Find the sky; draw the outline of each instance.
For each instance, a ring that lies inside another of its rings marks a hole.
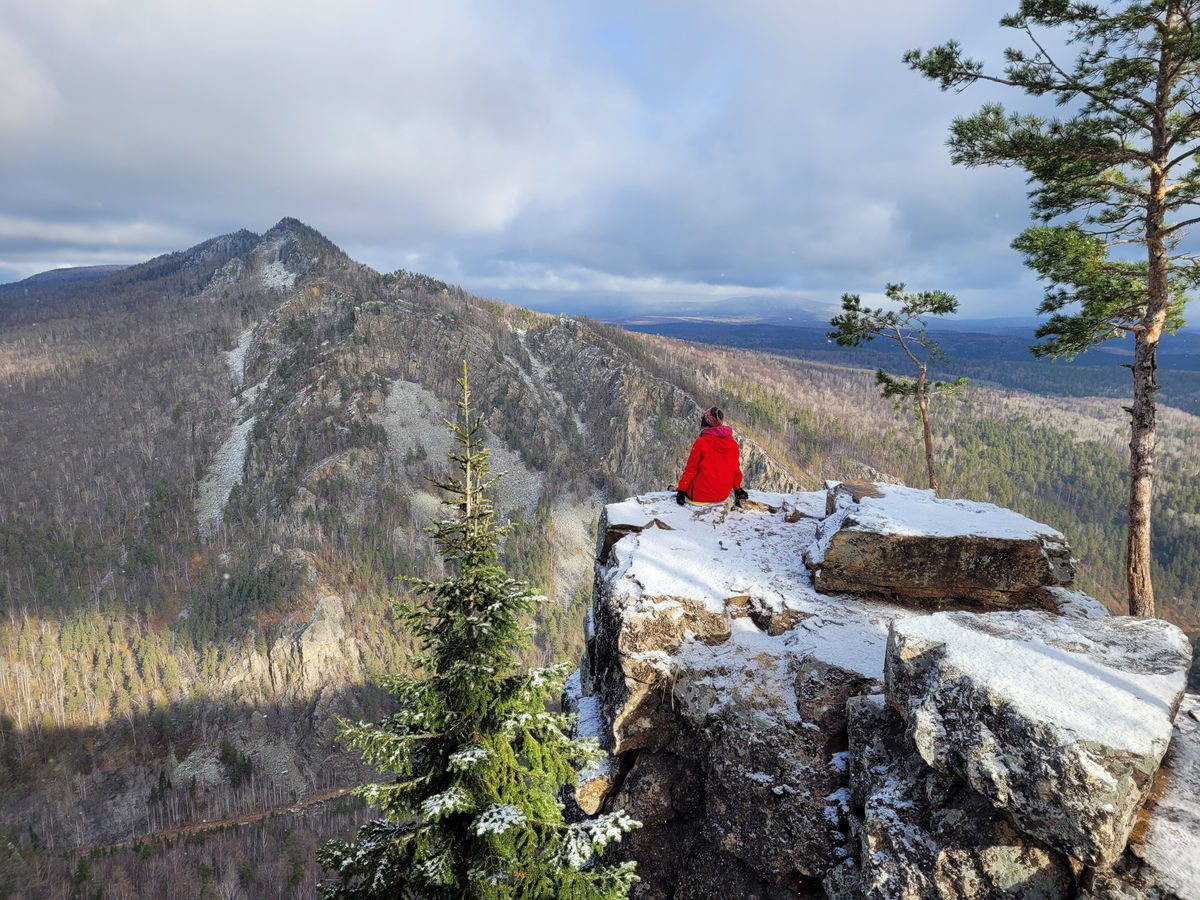
[[[738,300],[835,304],[845,291],[876,299],[888,282],[955,293],[963,316],[1033,316],[1042,292],[1009,243],[1030,220],[1021,171],[953,167],[945,145],[950,121],[990,100],[1021,101],[985,84],[946,94],[902,65],[903,52],[957,38],[972,55],[996,64],[1003,47],[1021,38],[996,24],[1016,0],[888,0],[811,4],[787,0],[578,0],[438,0],[0,0],[0,283],[61,266],[134,263],[245,227],[260,234],[287,215],[316,228],[354,258],[384,272],[402,268],[431,275],[490,297],[552,311],[728,304]]]

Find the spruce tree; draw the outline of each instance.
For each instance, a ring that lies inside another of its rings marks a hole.
[[[420,677],[393,676],[384,683],[396,698],[397,710],[378,724],[343,724],[339,738],[393,778],[387,782],[360,786],[354,792],[379,808],[383,816],[361,827],[353,841],[328,841],[318,850],[319,861],[339,879],[323,886],[326,898],[531,898],[625,898],[635,878],[634,865],[600,866],[595,857],[637,823],[621,812],[570,825],[564,821],[560,790],[600,754],[596,740],[569,738],[570,717],[546,710],[546,701],[560,690],[568,668],[564,665],[529,671],[520,669],[516,650],[528,637],[520,621],[538,599],[498,565],[499,528],[487,493],[498,479],[490,474],[480,418],[474,416],[464,362],[458,423],[448,423],[460,447],[449,454],[458,476],[433,482],[447,494],[444,504],[454,513],[429,529],[445,560],[446,577],[442,581],[408,580],[423,602],[396,605],[423,649],[414,661]]]

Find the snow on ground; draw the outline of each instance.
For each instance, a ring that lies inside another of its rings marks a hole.
[[[242,482],[245,457],[249,437],[256,418],[252,416],[233,428],[214,456],[205,475],[199,483],[195,505],[195,512],[199,527],[199,536],[202,541],[207,541],[222,519],[226,502],[234,485]]]
[[[541,476],[525,467],[518,454],[500,445],[499,439],[485,428],[485,443],[490,451],[490,464],[494,474],[506,473],[496,486],[495,495],[496,509],[503,514],[520,507],[531,513],[535,510],[543,488],[543,480]]]
[[[1110,616],[1109,611],[1101,602],[1082,591],[1074,590],[1059,586],[1048,586],[1042,590],[1053,599],[1059,614],[1078,618],[1096,619]]]
[[[283,245],[286,236],[281,235],[270,245],[263,247],[257,258],[261,261],[260,276],[261,280],[265,288],[287,291],[294,289],[297,276],[288,270],[279,259],[279,252]]]
[[[1145,836],[1131,844],[1131,850],[1154,868],[1164,888],[1169,888],[1178,897],[1200,897],[1200,695],[1185,695],[1175,721],[1174,737],[1164,764],[1169,774],[1166,789],[1156,803]]]
[[[226,352],[226,363],[230,371],[234,384],[239,386],[243,383],[244,375],[245,358],[251,343],[255,328],[251,327],[239,336],[236,346],[231,350]]]
[[[194,507],[200,540],[207,541],[223,519],[224,508],[233,486],[242,482],[249,436],[256,418],[251,416],[233,428],[212,459],[205,474],[199,483]],[[234,348],[225,352],[225,361],[236,389],[243,384],[245,360],[255,330],[253,326],[240,335]],[[240,392],[232,401],[242,416],[249,409],[258,393],[266,385],[264,381]]]
[[[252,406],[258,395],[265,387],[267,383],[266,379],[255,384],[244,388],[235,398],[235,403],[244,410],[248,410]]]
[[[288,271],[281,261],[275,260],[264,265],[261,272],[261,280],[265,288],[287,291],[293,289],[296,279],[296,275]]]
[[[800,494],[793,504],[779,503],[773,512],[725,508],[721,503],[705,507],[679,506],[672,491],[648,494],[607,507],[608,526],[641,527],[643,531],[617,542],[613,549],[618,566],[628,569],[625,577],[634,580],[644,596],[681,598],[702,602],[711,613],[723,612],[726,598],[747,593],[764,595],[769,607],[826,602],[815,592],[799,551],[814,538],[817,520],[803,517],[788,523],[789,513],[795,506],[810,508],[815,499]],[[750,499],[759,502],[782,496],[750,491]]]
[[[402,458],[410,451],[424,450],[430,460],[443,461],[454,446],[453,436],[443,421],[451,412],[451,408],[431,392],[412,382],[396,380],[390,383],[384,411],[373,418],[385,428],[392,453]]]
[[[596,740],[602,748],[611,747],[611,741],[598,696],[584,696],[579,670],[577,668],[568,678],[564,686],[564,698],[569,709],[573,710],[576,716],[574,736],[578,738],[591,738]],[[609,753],[605,753],[594,765],[580,771],[576,782],[582,784],[592,780],[603,779],[615,777],[617,765],[616,761]]]
[[[516,368],[527,387],[540,398],[542,405],[553,410],[559,416],[569,411],[580,434],[588,434],[588,428],[579,415],[577,410],[570,406],[561,392],[553,388],[552,369],[538,358],[526,341],[526,329],[514,329],[515,333],[530,362],[534,374],[531,378],[518,364]]]
[[[798,716],[794,700],[795,663],[807,657],[881,681],[889,625],[893,619],[914,613],[901,607],[817,594],[800,553],[814,539],[818,521],[803,513],[824,512],[825,494],[775,495],[750,490],[750,499],[762,504],[766,510],[676,505],[673,492],[649,494],[606,507],[608,525],[643,529],[614,543],[609,564],[615,602],[624,604],[626,621],[669,615],[685,601],[717,616],[726,612],[727,600],[748,603],[750,610],[795,617],[796,625],[774,637],[759,627],[750,616],[731,618],[729,639],[713,644],[690,639],[673,655],[651,651],[633,654],[674,678],[686,672],[686,681],[675,685],[674,696],[680,702],[711,713],[730,702],[752,706],[761,702],[785,703],[779,713],[792,720]]]

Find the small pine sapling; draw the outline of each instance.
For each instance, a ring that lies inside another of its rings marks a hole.
[[[952,382],[927,381],[928,362],[946,360],[937,342],[927,335],[925,316],[951,314],[957,311],[958,305],[955,296],[939,291],[904,293],[905,284],[887,284],[885,291],[887,298],[901,307],[897,310],[863,308],[860,295],[846,294],[842,296],[842,313],[834,317],[830,324],[837,330],[827,333],[840,346],[858,347],[878,337],[889,339],[898,344],[917,371],[916,379],[890,375],[880,369],[875,373],[883,398],[895,398],[897,409],[909,398],[915,401],[919,412],[930,488],[936,492],[940,489],[936,468],[929,414],[929,401],[933,395],[950,396],[962,394],[968,379],[961,377]]]
[[[397,700],[397,710],[378,724],[343,722],[339,738],[393,778],[383,783],[362,785],[354,791],[384,814],[361,827],[353,841],[328,840],[317,853],[320,863],[339,880],[323,885],[325,898],[420,898],[424,900],[613,900],[626,897],[636,877],[633,863],[602,866],[595,857],[638,823],[620,812],[573,824],[565,823],[559,789],[574,784],[578,770],[594,763],[601,752],[595,739],[571,739],[569,715],[548,711],[545,702],[561,690],[567,666],[522,671],[516,651],[528,638],[520,619],[539,599],[498,565],[499,528],[487,493],[499,478],[490,474],[480,419],[474,416],[464,363],[459,423],[448,423],[460,448],[448,455],[457,466],[458,476],[433,482],[448,494],[444,502],[452,514],[429,529],[443,556],[447,573],[444,581],[408,580],[423,602],[396,606],[423,650],[413,661],[424,677],[392,676],[383,682]]]

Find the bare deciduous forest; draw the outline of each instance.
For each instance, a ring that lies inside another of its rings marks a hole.
[[[557,601],[536,620],[531,660],[577,657],[590,585],[590,532],[605,499],[669,487],[686,456],[699,408],[720,404],[747,450],[752,489],[790,483],[816,490],[824,479],[885,479],[923,484],[924,462],[914,423],[880,398],[869,369],[692,343],[506,306],[411,272],[383,275],[354,263],[313,230],[287,219],[262,237],[242,233],[105,277],[53,288],[31,305],[0,296],[0,574],[0,800],[8,854],[0,853],[0,879],[15,897],[134,896],[149,883],[176,897],[311,896],[319,875],[312,850],[321,838],[352,830],[366,813],[346,800],[310,801],[364,779],[356,759],[333,744],[334,716],[379,718],[387,704],[373,680],[406,667],[411,645],[391,614],[405,575],[434,576],[440,564],[423,529],[437,508],[426,479],[446,467],[428,431],[442,429],[464,358],[495,447],[513,459],[504,563]],[[1065,532],[1079,560],[1080,585],[1116,610],[1123,595],[1124,422],[1119,402],[972,385],[964,401],[933,407],[933,425],[944,493],[1005,505]],[[1195,454],[1200,418],[1164,408],[1155,546],[1160,610],[1194,635],[1200,630],[1200,492]],[[203,530],[197,510],[201,482],[236,425],[247,425],[244,461],[221,518]],[[179,831],[205,821],[228,820],[217,830]]]

